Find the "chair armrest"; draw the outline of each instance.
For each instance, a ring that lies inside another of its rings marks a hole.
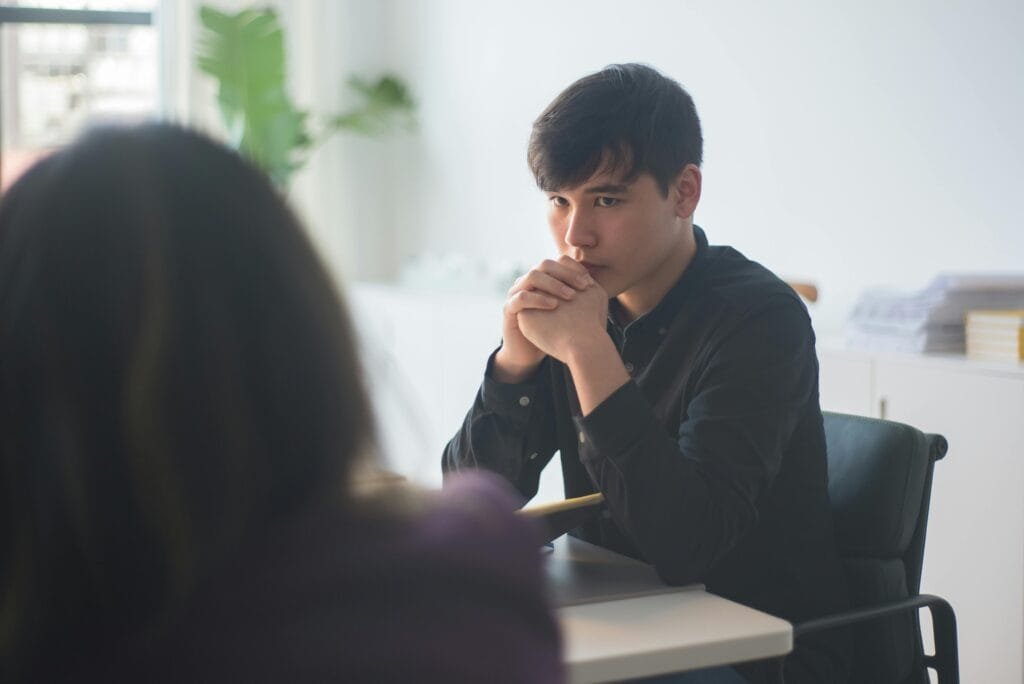
[[[950,604],[940,597],[926,594],[916,596],[886,604],[850,610],[796,624],[793,630],[794,644],[801,636],[827,630],[861,623],[904,612],[928,608],[931,614],[935,651],[934,656],[924,656],[924,665],[936,671],[939,684],[959,684],[958,652],[955,615]],[[785,681],[782,674],[784,659],[779,659],[775,681],[781,684]]]

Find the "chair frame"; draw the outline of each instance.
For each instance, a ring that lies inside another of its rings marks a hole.
[[[875,606],[850,610],[794,625],[793,632],[794,642],[805,635],[857,624],[902,613],[928,608],[932,618],[932,629],[935,653],[931,655],[925,654],[922,660],[924,667],[936,671],[939,684],[959,684],[959,669],[956,618],[951,605],[943,598],[927,594],[918,594],[907,599]],[[783,670],[785,658],[778,658],[777,663],[776,683],[784,684],[785,680]]]
[[[928,517],[934,465],[946,455],[948,444],[942,435],[926,434],[929,456],[918,522],[912,538],[904,557],[912,561],[908,565],[907,589],[910,594],[908,598],[876,605],[859,607],[795,624],[793,630],[794,643],[803,636],[872,621],[907,612],[914,613],[919,659],[915,653],[915,671],[923,671],[922,684],[928,683],[927,669],[936,671],[939,684],[959,684],[959,663],[956,618],[952,606],[943,598],[928,594],[920,594],[920,579]],[[920,634],[921,628],[918,612],[925,607],[929,610],[932,620],[932,632],[935,654],[923,654]],[[785,656],[776,660],[777,667],[772,678],[778,684],[785,684],[784,672]],[[879,419],[861,418],[866,421]]]

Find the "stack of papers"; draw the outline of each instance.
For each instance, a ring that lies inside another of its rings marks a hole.
[[[965,349],[965,315],[969,309],[1024,309],[1024,273],[1006,274],[947,274],[938,275],[924,290],[909,293],[890,290],[870,290],[864,293],[851,313],[847,327],[847,344],[853,347],[889,351],[963,353]]]

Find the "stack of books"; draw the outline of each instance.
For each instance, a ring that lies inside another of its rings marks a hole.
[[[1024,274],[946,273],[937,276],[923,290],[912,292],[885,290],[869,290],[862,295],[847,321],[846,337],[848,346],[885,351],[940,353],[965,353],[965,315],[967,311],[977,309],[1024,309]]]
[[[966,318],[966,352],[968,357],[983,360],[1018,362],[1024,361],[1024,310],[973,310],[968,312]]]

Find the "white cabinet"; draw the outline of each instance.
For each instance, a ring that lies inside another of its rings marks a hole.
[[[957,613],[962,681],[967,682],[1024,682],[1024,438],[1024,366],[975,362],[958,357],[859,353],[825,348],[819,351],[823,409],[889,418],[947,437],[950,451],[935,469],[921,591],[946,597]]]
[[[820,377],[819,382],[820,396],[822,407],[832,411],[857,415],[875,415],[872,402],[873,393],[871,359],[854,354],[839,352],[824,353],[819,350]]]
[[[441,455],[445,444],[457,430],[471,405],[482,378],[487,357],[500,340],[501,300],[492,296],[421,292],[400,287],[360,283],[349,287],[355,329],[360,339],[367,387],[376,409],[379,439],[386,465],[417,483],[428,486],[439,486],[441,482]]]

